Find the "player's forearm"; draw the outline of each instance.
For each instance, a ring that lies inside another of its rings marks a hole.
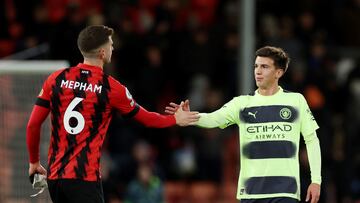
[[[27,147],[29,155],[29,159],[30,163],[35,163],[39,161],[40,157],[39,151],[40,137],[41,126],[43,122],[46,118],[49,112],[49,109],[35,105],[31,114],[29,121],[27,125],[26,135],[26,139]]]
[[[215,113],[215,112],[211,113],[200,113],[200,118],[196,125],[197,126],[205,128],[212,128],[219,127],[223,124],[223,120],[218,117]]]
[[[306,146],[307,150],[308,157],[311,173],[311,179],[312,183],[322,184],[321,183],[321,154],[319,140],[317,137],[316,132],[314,132],[310,135],[306,136],[305,141]]]
[[[40,128],[29,123],[27,126],[26,139],[27,147],[29,155],[29,162],[31,163],[35,163],[39,161],[40,157],[39,151],[40,137]]]
[[[163,128],[173,126],[177,123],[176,122],[174,115],[162,115],[158,113],[154,112],[150,112],[145,109],[142,107],[140,107],[139,111],[134,117],[135,120],[147,127],[158,128]]]

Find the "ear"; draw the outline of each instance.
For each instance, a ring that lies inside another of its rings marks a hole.
[[[101,59],[105,58],[105,51],[102,47],[101,49],[99,49],[98,53],[99,51],[99,58]]]
[[[276,78],[278,79],[282,77],[284,73],[284,70],[280,68],[278,68],[276,72]]]

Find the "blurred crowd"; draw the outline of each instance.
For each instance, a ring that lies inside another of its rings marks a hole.
[[[202,112],[211,112],[238,94],[237,82],[239,40],[239,0],[26,0],[2,0],[0,7],[0,59],[66,59],[74,66],[83,60],[76,46],[77,34],[88,24],[105,24],[115,29],[113,61],[105,67],[105,71],[112,75],[128,88],[137,102],[148,110],[162,112],[167,104],[189,98],[192,109]],[[323,166],[323,188],[321,202],[332,203],[360,203],[360,23],[360,0],[256,0],[256,48],[267,45],[279,46],[289,53],[292,60],[289,69],[281,83],[284,89],[303,93],[320,127],[318,131],[322,152]],[[239,167],[238,132],[233,126],[225,130],[213,129],[209,130],[192,127],[161,129],[147,129],[130,120],[125,120],[116,114],[109,129],[108,137],[104,147],[103,168],[104,188],[107,202],[151,203],[170,202],[236,202],[235,197]],[[307,164],[306,150],[302,144],[300,160],[303,182],[303,196],[310,181],[309,168]]]

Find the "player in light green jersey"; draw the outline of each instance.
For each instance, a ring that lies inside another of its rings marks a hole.
[[[311,173],[311,183],[307,189],[306,202],[318,203],[320,195],[321,173],[321,156],[319,142],[316,133],[318,126],[310,110],[304,97],[299,93],[287,92],[279,86],[278,81],[287,70],[290,59],[286,53],[280,48],[267,46],[256,51],[256,57],[254,67],[254,73],[256,84],[258,88],[253,94],[235,97],[221,108],[211,113],[201,113],[199,121],[192,124],[200,127],[209,128],[223,128],[235,124],[239,126],[240,144],[240,163],[241,167],[238,181],[237,198],[243,203],[287,203],[300,202],[299,156],[300,133],[303,137],[306,145]],[[170,102],[170,106],[166,107],[166,112],[171,114],[175,112],[180,105]],[[189,103],[187,100],[183,106],[184,110],[189,110]]]

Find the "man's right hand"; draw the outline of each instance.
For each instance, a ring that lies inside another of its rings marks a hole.
[[[30,163],[29,166],[29,176],[34,175],[32,174],[38,173],[46,176],[47,175],[47,171],[46,170],[40,163],[41,162],[37,162],[35,163]]]
[[[179,109],[180,105],[172,102],[171,102],[168,104],[170,105],[165,108],[165,112],[172,115],[176,113],[175,112]],[[183,101],[184,104],[182,108],[183,111],[190,111],[190,108],[189,101],[187,98],[187,101],[186,99],[184,103]]]
[[[180,106],[174,103],[170,103],[171,106],[168,112],[167,113],[176,115],[175,116],[176,122],[177,125],[182,126],[194,125],[198,121],[200,117],[199,112],[196,112],[190,111],[188,101],[187,99],[187,106],[185,106],[185,102],[181,102]],[[173,114],[172,112],[175,110],[175,111]],[[173,104],[175,104],[175,105],[171,105]],[[184,110],[185,109],[187,110]]]

